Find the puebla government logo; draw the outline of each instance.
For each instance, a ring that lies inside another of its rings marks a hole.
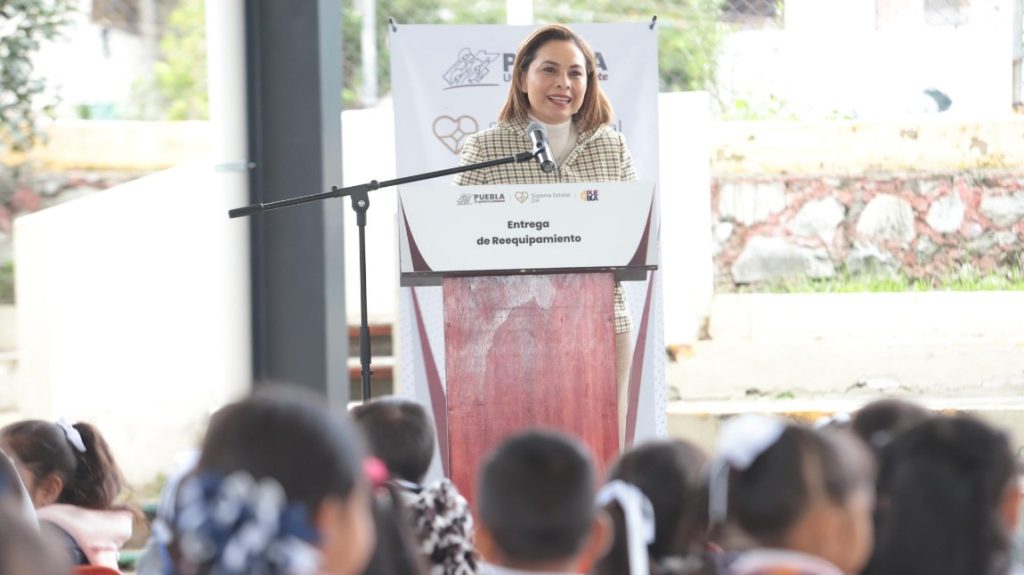
[[[510,52],[501,53],[464,47],[458,53],[454,62],[442,76],[446,84],[445,90],[457,88],[472,87],[491,87],[499,85],[499,80],[492,76],[492,68],[499,68],[494,64],[501,58],[501,81],[507,83],[511,81],[513,73],[515,54]],[[595,73],[601,81],[607,81],[609,77],[609,68],[602,52],[598,51],[595,55]]]
[[[477,204],[496,203],[506,203],[506,197],[504,193],[484,193],[478,194],[462,193],[456,200],[456,205],[460,206]]]
[[[454,64],[441,76],[448,85],[446,89],[463,87],[484,86],[497,86],[497,82],[485,83],[490,73],[490,65],[497,60],[500,54],[488,52],[484,50],[474,50],[467,47],[460,50]]]

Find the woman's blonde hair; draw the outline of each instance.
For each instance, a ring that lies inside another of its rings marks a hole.
[[[584,132],[599,126],[609,124],[613,117],[612,106],[600,88],[596,71],[596,60],[594,52],[583,38],[566,26],[554,24],[539,28],[525,40],[517,52],[513,66],[514,70],[507,99],[499,115],[499,121],[526,120],[530,107],[528,97],[524,90],[524,76],[542,46],[551,41],[571,41],[579,48],[585,58],[587,83],[582,105],[573,117],[579,130]]]

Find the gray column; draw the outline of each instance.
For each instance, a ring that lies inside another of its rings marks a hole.
[[[250,176],[252,202],[266,202],[326,191],[333,185],[341,185],[341,101],[342,97],[341,0],[246,0],[250,157],[255,165]],[[252,222],[253,369],[257,384],[273,382],[293,383],[327,393],[333,405],[342,405],[349,400],[346,361],[348,353],[344,295],[344,275],[342,219],[349,207],[339,199],[280,210],[255,216]]]

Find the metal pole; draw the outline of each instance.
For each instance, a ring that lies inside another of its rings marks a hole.
[[[377,56],[376,43],[377,39],[376,28],[376,0],[362,0],[361,56],[363,82],[361,93],[362,102],[364,106],[372,106],[377,103],[379,96],[377,69]]]

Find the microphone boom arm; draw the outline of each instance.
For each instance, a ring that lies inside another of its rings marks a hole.
[[[361,312],[360,333],[360,352],[362,399],[365,404],[370,398],[371,356],[367,301],[365,237],[366,213],[370,205],[368,193],[378,189],[506,164],[528,162],[537,157],[541,150],[534,152],[521,152],[507,157],[394,179],[381,182],[374,180],[367,183],[341,188],[333,185],[330,191],[265,203],[257,203],[229,210],[228,214],[230,218],[236,218],[292,206],[339,197],[351,196],[351,205],[356,214],[356,219],[359,230],[359,251]]]
[[[349,196],[360,193],[367,193],[382,188],[389,187],[470,171],[512,163],[521,163],[533,160],[540,154],[540,150],[533,152],[521,152],[514,155],[493,160],[393,179],[380,182],[373,180],[367,183],[340,188],[333,185],[330,191],[265,203],[257,203],[238,208],[232,209],[228,212],[230,218],[242,217],[258,213],[331,198]]]

